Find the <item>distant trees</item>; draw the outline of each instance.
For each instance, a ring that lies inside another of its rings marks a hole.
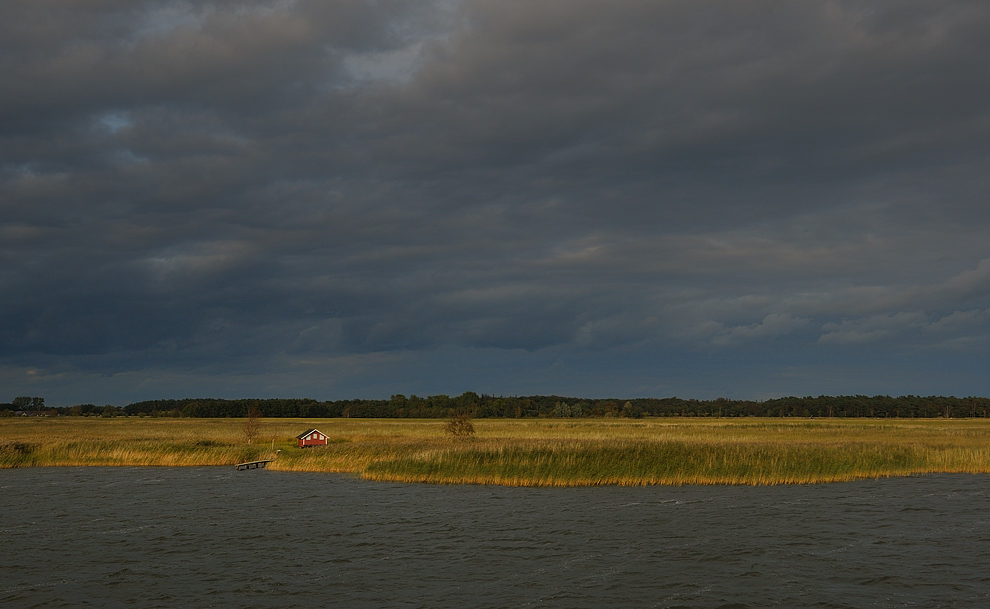
[[[99,416],[107,418],[121,416],[126,414],[122,408],[108,404],[103,406],[99,406],[92,404],[80,404],[65,408],[59,408],[55,410],[60,414],[74,416]]]
[[[248,399],[230,400],[211,398],[168,399],[138,402],[122,407],[85,404],[48,410],[54,414],[92,416],[119,416],[123,415],[191,417],[247,417],[251,408],[257,408],[263,417],[306,418],[421,418],[446,419],[462,414],[471,419],[495,418],[650,417],[840,417],[911,418],[990,417],[990,398],[977,397],[913,396],[791,396],[762,401],[725,399],[703,400],[676,398],[594,399],[557,396],[494,396],[467,392],[458,396],[442,394],[426,397],[396,394],[385,400],[356,399],[332,401],[320,401],[308,398]],[[0,404],[0,410],[30,410],[45,403],[42,398],[19,397],[9,404]]]
[[[15,410],[43,410],[45,407],[45,399],[42,397],[19,396],[14,398],[11,403]]]
[[[644,408],[640,405],[635,405],[630,401],[626,401],[620,413],[620,416],[628,418],[642,418],[644,415]]]
[[[45,407],[45,398],[41,397],[23,396],[18,396],[8,403],[0,403],[0,416],[12,416],[15,411],[50,411],[54,409]]]

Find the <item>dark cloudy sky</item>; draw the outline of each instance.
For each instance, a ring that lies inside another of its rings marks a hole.
[[[789,394],[990,394],[990,5],[984,0],[801,1],[723,0],[278,0],[234,1],[36,0],[0,3],[0,399],[41,394],[53,405],[190,396],[305,396],[326,399],[462,393],[769,398]]]

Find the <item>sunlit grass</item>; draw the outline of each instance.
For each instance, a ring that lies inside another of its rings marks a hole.
[[[240,462],[270,458],[275,450],[281,450],[271,469],[349,473],[373,480],[453,484],[457,483],[548,486],[691,484],[763,484],[816,483],[940,472],[990,473],[990,420],[743,419],[684,419],[475,420],[476,437],[454,438],[443,434],[444,420],[263,419],[261,439],[248,445],[243,432],[245,419],[62,418],[0,419],[0,467],[111,465],[150,466],[232,465]],[[298,449],[294,436],[314,426],[332,437],[327,447]]]

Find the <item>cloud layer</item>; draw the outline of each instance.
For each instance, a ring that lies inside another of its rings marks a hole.
[[[462,391],[756,397],[795,393],[990,393],[982,373],[990,346],[990,164],[990,39],[990,9],[984,2],[707,1],[316,1],[148,2],[53,0],[0,6],[0,379],[10,393],[53,396],[54,402],[113,401],[183,395],[310,395],[320,398]]]

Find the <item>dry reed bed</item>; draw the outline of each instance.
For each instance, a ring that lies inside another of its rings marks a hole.
[[[687,484],[759,484],[816,483],[940,472],[990,473],[990,420],[862,420],[727,419],[481,420],[473,422],[478,432],[474,438],[458,439],[443,435],[443,421],[339,419],[312,420],[265,419],[260,440],[248,445],[243,433],[244,419],[41,418],[37,419],[0,419],[0,467],[101,465],[158,466],[224,465],[270,457],[274,449],[282,450],[272,469],[350,473],[372,480],[413,482],[556,486]],[[332,437],[330,446],[304,450],[295,447],[294,435],[315,426]]]

